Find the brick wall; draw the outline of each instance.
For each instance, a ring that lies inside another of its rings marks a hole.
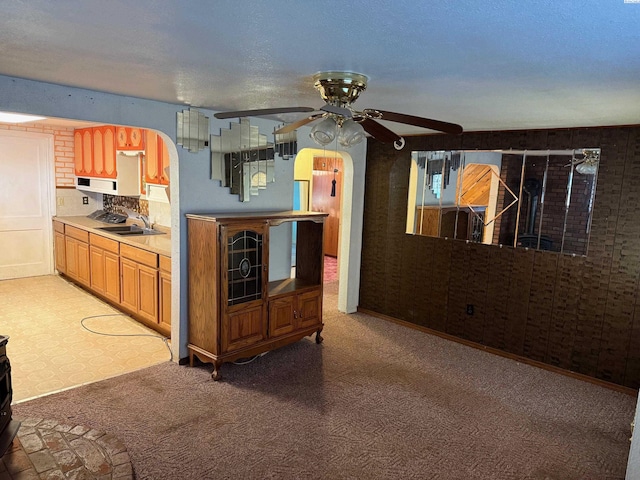
[[[52,134],[54,139],[55,177],[56,183],[56,187],[74,187],[74,149],[73,128],[69,127],[50,125],[12,124],[0,124],[0,130],[10,130],[37,133]]]

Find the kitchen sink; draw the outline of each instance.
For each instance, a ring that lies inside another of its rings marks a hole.
[[[113,233],[119,235],[133,236],[134,235],[155,235],[164,234],[164,232],[152,229],[142,228],[136,225],[123,225],[121,226],[97,227],[97,229],[102,230],[106,232]]]

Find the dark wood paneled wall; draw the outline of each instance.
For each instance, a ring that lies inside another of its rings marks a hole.
[[[410,322],[545,363],[632,388],[640,388],[640,127],[604,127],[599,128],[467,133],[460,136],[435,135],[408,138],[403,151],[370,139],[368,146],[360,299],[361,308]],[[584,257],[547,252],[474,244],[461,241],[410,235],[405,233],[411,150],[472,149],[568,149],[598,146],[602,149],[588,254]],[[466,314],[469,303],[475,307],[473,315]]]

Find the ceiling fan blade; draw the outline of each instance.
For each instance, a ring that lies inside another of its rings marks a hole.
[[[457,124],[410,115],[380,110],[375,110],[382,115],[381,120],[386,120],[425,128],[439,131],[451,134],[461,134],[463,131],[463,127]]]
[[[360,124],[361,124],[365,131],[374,137],[375,139],[385,143],[400,141],[402,137],[401,137],[386,127],[374,120],[369,118],[365,118]]]
[[[329,104],[325,104],[324,106],[320,108],[320,110],[342,116],[343,117],[347,118],[351,118],[352,117],[352,113],[350,109]]]
[[[221,119],[234,118],[252,116],[260,116],[282,114],[286,113],[309,112],[315,111],[316,109],[309,107],[284,107],[282,108],[272,108],[260,109],[237,111],[221,112],[214,114],[214,118]]]
[[[275,134],[282,134],[291,132],[302,126],[303,126],[323,116],[323,114],[316,114],[311,116],[289,124],[285,125],[279,129],[274,131]]]

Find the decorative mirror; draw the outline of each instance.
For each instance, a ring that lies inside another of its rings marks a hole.
[[[220,181],[222,186],[230,188],[230,193],[239,195],[240,201],[245,202],[249,201],[252,196],[258,195],[260,190],[266,189],[268,184],[275,182],[275,154],[285,159],[289,159],[297,153],[297,137],[295,131],[283,134],[274,134],[274,142],[268,142],[266,134],[261,134],[258,127],[250,125],[249,118],[241,118],[239,123],[230,123],[230,129],[221,129],[220,136],[211,135],[210,139],[211,153],[211,179]]]
[[[407,213],[407,233],[457,239],[480,243],[531,248],[586,256],[600,153],[598,147],[572,150],[544,151],[413,151]]]
[[[209,118],[196,109],[189,108],[177,113],[176,138],[177,144],[191,152],[197,152],[205,148],[209,145],[208,141],[209,131]]]

